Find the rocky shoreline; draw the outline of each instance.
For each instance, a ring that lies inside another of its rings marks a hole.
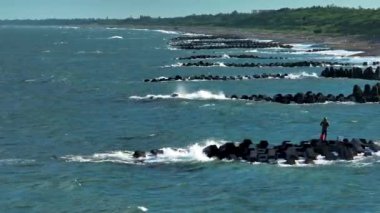
[[[216,35],[200,35],[196,36],[182,36],[171,39],[169,44],[173,47],[178,49],[189,50],[215,49],[245,48],[292,48],[292,46],[288,44],[284,44],[279,42],[274,42],[270,41],[266,42],[254,40],[236,36]]]

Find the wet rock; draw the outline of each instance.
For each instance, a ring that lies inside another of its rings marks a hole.
[[[143,151],[136,151],[133,153],[133,157],[136,158],[145,158],[146,157],[146,153]]]
[[[210,145],[203,149],[203,151],[207,156],[208,157],[210,158],[215,157],[219,157],[220,159],[219,154],[219,150],[217,146],[215,145]]]

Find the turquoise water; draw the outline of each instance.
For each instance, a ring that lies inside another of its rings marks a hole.
[[[0,212],[197,212],[380,212],[380,200],[380,154],[366,159],[357,159],[352,162],[329,162],[321,160],[314,166],[295,166],[250,164],[242,162],[214,161],[206,158],[201,151],[206,144],[220,144],[226,141],[242,141],[245,137],[257,141],[265,138],[273,144],[278,144],[285,140],[299,141],[318,137],[320,132],[319,121],[326,115],[330,121],[329,137],[358,137],[379,140],[380,109],[378,104],[343,104],[287,105],[226,100],[224,96],[261,93],[266,94],[305,92],[309,91],[338,94],[350,94],[354,84],[364,85],[368,81],[348,79],[326,79],[315,77],[324,68],[225,68],[221,67],[199,68],[170,67],[178,62],[174,58],[196,54],[243,53],[250,50],[220,50],[198,51],[172,50],[168,45],[169,39],[177,35],[158,31],[95,28],[39,27],[0,27],[0,194]],[[265,79],[249,81],[143,83],[144,79],[162,76],[206,74],[231,75],[264,73],[294,73],[294,79]],[[283,52],[277,49],[255,50],[253,54],[286,57],[290,60],[325,60],[360,64],[366,60],[380,60],[376,58],[341,57],[339,50],[329,55],[305,54],[302,47],[291,52]],[[141,163],[133,161],[130,152],[134,150],[149,150],[155,148],[166,148],[164,156]],[[244,62],[248,59],[216,59],[221,62],[231,60]],[[167,97],[178,92],[182,98],[178,99]],[[147,94],[162,99],[148,99]]]

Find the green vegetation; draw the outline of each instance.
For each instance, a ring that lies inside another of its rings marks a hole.
[[[380,35],[380,9],[364,9],[344,8],[332,6],[326,7],[317,7],[293,9],[284,8],[284,9],[268,11],[261,11],[249,13],[239,13],[235,11],[228,14],[204,15],[193,15],[184,17],[172,18],[154,18],[147,16],[142,16],[139,18],[117,19],[85,19],[63,20],[24,20],[0,21],[0,24],[29,24],[82,25],[123,25],[146,26],[191,26],[218,27],[271,30],[282,31],[299,31],[307,33],[324,34],[357,35],[375,39]]]

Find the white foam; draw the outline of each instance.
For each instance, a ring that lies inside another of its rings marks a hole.
[[[297,43],[293,44],[288,44],[292,46],[292,48],[290,49],[297,51],[298,51],[312,50],[312,48],[313,44],[304,44]]]
[[[200,108],[207,107],[211,107],[216,105],[214,104],[205,104],[199,107],[202,107]]]
[[[183,65],[183,63],[179,62],[178,63],[174,63],[176,64],[162,66],[162,68],[166,68],[177,67],[182,67]]]
[[[113,163],[134,164],[141,164],[164,163],[193,162],[204,162],[213,161],[213,158],[208,158],[203,152],[204,148],[210,145],[215,145],[219,146],[226,142],[224,141],[207,140],[201,144],[196,143],[189,146],[185,148],[162,148],[163,154],[154,155],[147,153],[146,157],[137,159],[133,157],[133,151],[115,151],[100,153],[96,153],[92,155],[70,155],[64,156],[61,158],[69,162],[98,163],[102,163],[109,162]]]
[[[120,40],[125,38],[121,37],[123,36],[112,36],[107,39],[120,39]]]
[[[164,95],[160,94],[156,95],[149,94],[145,96],[131,96],[128,98],[133,99],[139,100],[160,99],[175,99],[196,100],[225,100],[230,99],[226,97],[226,96],[223,92],[215,93],[205,90],[199,90],[199,91],[188,93],[185,91],[178,91],[172,94],[168,95]]]
[[[149,211],[147,210],[149,209],[143,206],[138,206],[137,208],[142,211],[145,212]]]
[[[257,53],[258,51],[258,49],[254,49],[252,50],[247,50],[244,52],[253,53]]]
[[[125,28],[115,27],[106,27],[107,30],[127,30]]]
[[[289,79],[295,80],[296,79],[312,78],[319,78],[318,74],[313,72],[314,73],[301,72],[299,73],[293,73],[287,74],[289,75],[284,78]]]
[[[193,37],[198,36],[209,36],[211,35],[204,34],[190,33],[184,33],[181,35]]]
[[[96,51],[79,51],[75,53],[77,54],[102,54],[103,52],[99,50],[94,50]]]
[[[167,47],[169,50],[176,51],[180,49],[170,46]]]
[[[56,28],[63,29],[80,29],[80,27],[76,26],[59,26]]]
[[[273,40],[267,39],[254,39],[254,41],[267,43],[272,42],[273,42]]]
[[[231,57],[227,54],[223,54],[222,57],[224,59],[229,59]]]
[[[223,67],[228,67],[222,62],[215,62],[219,65],[216,66]]]
[[[68,42],[64,41],[59,41],[57,42],[52,43],[55,45],[61,45],[68,44]]]
[[[339,50],[324,50],[320,51],[309,52],[305,51],[301,51],[287,52],[291,54],[302,55],[306,54],[311,55],[320,55],[333,56],[338,57],[338,56],[342,57],[346,57],[356,55],[364,52],[362,51],[357,51]]]
[[[129,28],[129,30],[138,31],[150,31],[150,29],[138,28]]]
[[[162,30],[158,29],[156,30],[151,30],[153,31],[165,34],[177,35],[182,33],[175,31]]]
[[[321,51],[318,51],[315,53],[323,55],[341,56],[349,56],[356,55],[364,52],[362,51],[356,51],[340,50],[325,50]]]

